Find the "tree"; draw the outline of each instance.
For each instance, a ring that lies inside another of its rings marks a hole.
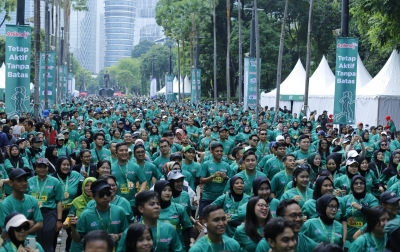
[[[129,94],[129,89],[128,87],[134,77],[130,71],[128,70],[119,70],[117,76],[118,83],[122,83],[120,84],[123,85],[125,89],[125,93],[128,94]]]
[[[142,41],[140,41],[138,45],[136,45],[132,51],[132,58],[138,58],[145,54],[149,51],[151,47],[155,45],[156,44],[152,41],[144,40]]]
[[[10,21],[10,13],[15,11],[16,10],[17,0],[0,0],[0,9],[0,13],[4,13],[4,17],[1,19],[0,28],[6,20]],[[5,8],[1,8],[1,7],[5,6],[3,7]]]

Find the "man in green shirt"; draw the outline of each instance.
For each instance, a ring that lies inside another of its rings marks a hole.
[[[154,191],[145,191],[137,194],[136,200],[138,211],[141,213],[142,217],[141,223],[147,226],[151,229],[153,240],[153,246],[154,252],[181,252],[185,250],[183,250],[181,242],[175,229],[171,224],[160,221],[159,220],[161,210],[159,200],[159,195]],[[125,242],[127,231],[126,229],[123,234],[118,247],[116,251],[121,252],[131,252],[125,250]]]
[[[273,197],[279,199],[283,194],[286,190],[286,187],[288,183],[292,181],[292,174],[296,164],[294,155],[290,154],[283,156],[282,160],[285,167],[285,170],[278,172],[273,178],[271,182],[271,197]]]
[[[203,252],[226,251],[240,251],[240,247],[239,243],[235,240],[231,238],[224,235],[227,225],[228,221],[224,211],[220,206],[214,205],[209,205],[203,209],[202,217],[206,221],[207,225],[207,235],[201,238],[190,248],[189,252]]]
[[[106,180],[98,180],[93,182],[90,188],[94,199],[96,202],[96,207],[87,209],[82,212],[79,218],[79,223],[76,217],[70,217],[71,231],[71,235],[73,240],[76,245],[74,248],[79,248],[81,241],[90,231],[97,230],[103,230],[109,233],[109,234],[113,239],[115,243],[114,247],[118,247],[118,242],[122,234],[129,226],[125,211],[121,208],[113,204],[110,204],[111,196],[111,188]],[[71,251],[78,251],[77,249],[73,250],[71,246]]]
[[[293,152],[294,157],[295,155],[296,160],[296,164],[305,164],[307,161],[308,156],[313,152],[309,150],[310,146],[310,137],[304,134],[299,137],[299,145],[300,149],[298,150]]]
[[[105,138],[104,134],[100,133],[96,133],[95,135],[94,133],[93,139],[95,144],[95,148],[93,149],[91,149],[91,157],[92,155],[91,163],[97,164],[97,162],[101,161],[109,157],[111,154],[110,150],[107,149],[102,146],[104,146]]]
[[[84,240],[83,241],[83,250],[86,251],[90,251],[109,252],[113,252],[114,250],[114,241],[111,237],[106,231],[102,230],[96,230],[91,232],[86,235]]]
[[[156,158],[154,159],[153,163],[157,168],[161,173],[162,171],[162,166],[166,163],[170,161],[171,151],[169,141],[165,138],[164,137],[159,141],[160,155]]]
[[[25,193],[27,189],[28,185],[28,174],[24,169],[18,168],[11,171],[9,175],[9,183],[13,190],[12,194],[7,197],[1,202],[0,215],[0,228],[4,231],[5,225],[4,221],[6,216],[13,212],[17,212],[22,214],[29,220],[30,228],[27,232],[28,235],[35,236],[37,232],[43,228],[43,219],[42,215],[40,211],[38,200],[34,197]]]
[[[276,174],[285,169],[283,161],[283,158],[286,152],[286,147],[285,143],[280,142],[276,142],[274,146],[273,147],[275,150],[275,156],[268,160],[265,165],[263,169],[264,174],[268,177],[270,181],[272,180],[275,175]]]

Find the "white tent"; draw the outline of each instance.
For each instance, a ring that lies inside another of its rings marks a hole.
[[[186,94],[190,94],[191,92],[191,87],[190,82],[187,78],[187,75],[185,78],[185,84],[181,76],[180,81],[180,92],[183,93],[183,85],[185,88],[185,92]],[[178,79],[175,77],[173,81],[173,93],[178,94],[179,92],[179,86]],[[165,94],[166,92],[166,86],[164,86],[161,90],[156,93],[160,94]]]
[[[315,71],[312,75],[310,79],[309,90],[309,96],[315,95],[328,94],[328,95],[333,93],[330,93],[330,89],[328,88],[331,84],[335,82],[335,76],[332,72],[325,57],[324,55],[319,65]]]
[[[0,88],[4,89],[5,87],[5,64],[3,63],[0,69]]]

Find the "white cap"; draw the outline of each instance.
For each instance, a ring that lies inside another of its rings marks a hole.
[[[135,145],[142,144],[140,145],[144,145],[144,141],[142,139],[138,139],[135,141]]]
[[[28,222],[28,219],[22,214],[18,214],[14,216],[9,220],[7,221],[6,226],[6,231],[8,231],[10,227],[18,227],[22,225],[23,223]]]
[[[359,153],[355,150],[350,150],[347,154],[347,158],[354,158],[359,156]]]
[[[285,140],[285,138],[281,135],[280,135],[276,137],[276,142],[280,141],[281,140]]]
[[[358,163],[355,159],[349,159],[348,161],[347,159],[346,166],[352,165],[351,164],[355,163],[359,164]]]

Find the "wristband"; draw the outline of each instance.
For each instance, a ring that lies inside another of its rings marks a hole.
[[[62,222],[62,219],[58,219],[56,220]]]

